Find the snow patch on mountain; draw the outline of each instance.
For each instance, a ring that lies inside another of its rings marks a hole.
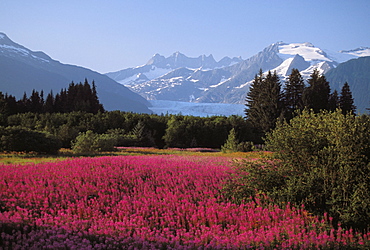
[[[370,56],[370,47],[362,47],[352,50],[343,50],[339,52],[342,53],[352,55],[357,57],[361,57]]]
[[[280,43],[279,47],[278,48],[278,54],[282,59],[286,59],[292,57],[293,57],[298,54],[299,55],[303,57],[306,61],[314,63],[317,61],[330,61],[330,62],[334,61],[327,57],[326,53],[322,50],[309,43],[305,42],[307,43],[289,43],[291,44]]]
[[[24,48],[20,47],[16,47],[11,45],[1,44],[0,45],[0,52],[6,53],[11,56],[14,56],[19,55],[23,57],[30,57],[39,61],[49,63],[47,62],[51,62],[48,60],[37,56],[34,54],[38,52],[33,52]],[[4,39],[4,36],[3,37]]]
[[[289,67],[291,64],[294,58],[295,57],[292,57],[285,60],[285,61],[272,71],[276,71],[277,74],[282,76],[286,76],[290,73],[288,71]]]

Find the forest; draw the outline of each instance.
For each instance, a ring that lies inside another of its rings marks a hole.
[[[228,117],[222,116],[200,117],[164,114],[160,115],[150,114],[137,114],[128,112],[114,111],[107,112],[99,101],[94,82],[90,85],[86,79],[84,83],[70,83],[68,89],[63,89],[55,95],[51,92],[44,98],[44,92],[33,91],[29,98],[25,92],[24,97],[18,100],[12,95],[0,93],[0,107],[1,113],[0,120],[1,132],[0,151],[32,151],[42,153],[56,153],[59,148],[74,148],[77,152],[86,151],[113,151],[115,146],[144,146],[162,148],[173,147],[186,148],[193,147],[216,148],[220,149],[226,142],[229,135],[233,137],[232,150],[246,151],[251,149],[251,144],[263,144],[266,133],[274,129],[278,122],[288,121],[304,109],[311,110],[316,113],[322,110],[334,111],[339,107],[343,114],[350,113],[354,115],[356,109],[348,83],[344,84],[341,93],[331,92],[330,87],[324,76],[315,70],[308,80],[306,86],[300,72],[296,69],[292,69],[291,75],[287,78],[283,89],[281,81],[275,72],[270,72],[265,76],[261,70],[256,76],[246,96],[245,105],[245,117],[232,115]],[[95,141],[89,149],[78,149],[77,138],[80,142],[88,138]]]

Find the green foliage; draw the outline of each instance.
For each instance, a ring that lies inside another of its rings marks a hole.
[[[232,152],[238,152],[239,147],[239,140],[237,138],[236,133],[234,127],[230,132],[226,141],[224,145],[222,146],[221,147],[221,151],[225,153]]]
[[[108,152],[115,151],[116,140],[117,139],[112,136],[108,134],[100,134],[102,135],[97,135],[96,140],[97,147],[98,151],[103,152]]]
[[[312,109],[316,113],[320,112],[322,110],[328,110],[329,108],[330,88],[329,83],[323,75],[320,75],[319,71],[315,69],[308,80],[307,81],[309,85],[304,91],[302,97],[303,102],[305,107]]]
[[[54,98],[52,90],[47,96],[45,101],[43,91],[39,92],[33,89],[31,96],[28,98],[25,92],[23,98],[17,101],[13,96],[7,94],[4,96],[0,91],[0,110],[3,114],[10,115],[29,112],[34,113],[54,113],[59,112],[63,113],[75,111],[81,111],[95,114],[99,112],[104,112],[104,108],[99,102],[95,84],[93,80],[91,87],[86,78],[84,83],[76,84],[72,82],[67,89],[62,89],[60,93],[57,93]]]
[[[302,98],[303,92],[305,87],[303,78],[300,73],[297,69],[293,68],[290,75],[289,76],[284,88],[283,100],[285,108],[285,118],[289,120],[294,116],[296,110],[302,110],[304,107]]]
[[[162,148],[166,146],[169,147],[196,147],[219,148],[224,144],[230,130],[233,128],[238,132],[240,141],[250,141],[254,138],[249,125],[245,121],[242,116],[231,116],[227,117],[221,116],[203,117],[199,117],[176,115],[171,115],[137,114],[126,112],[117,111],[107,112],[99,112],[96,114],[78,111],[80,112],[60,113],[47,113],[43,114],[31,113],[21,113],[4,118],[4,122],[6,126],[21,126],[32,130],[51,133],[60,140],[64,148],[71,148],[71,141],[75,140],[79,133],[90,130],[97,134],[111,134],[116,140],[116,146],[145,146]]]
[[[246,98],[246,107],[245,112],[247,120],[249,121],[256,130],[262,133],[269,131],[275,127],[276,121],[282,114],[283,102],[282,98],[281,85],[279,78],[275,71],[273,74],[269,71],[265,78],[261,69],[259,75],[256,75],[254,80],[250,87],[250,90]]]
[[[339,105],[341,109],[343,114],[348,114],[350,113],[355,114],[356,108],[356,107],[354,104],[354,100],[352,96],[352,92],[351,91],[348,83],[346,82],[345,82],[341,90],[341,94],[339,100]]]
[[[223,153],[238,152],[245,152],[252,151],[253,147],[253,143],[251,142],[239,142],[235,129],[236,128],[234,128],[230,130],[228,137],[225,143],[221,146],[221,150]]]
[[[1,143],[0,147],[2,151],[31,152],[50,154],[56,154],[61,147],[61,142],[56,138],[48,133],[35,131],[28,129],[20,127],[9,127],[3,128],[0,129]]]
[[[115,150],[114,145],[115,147],[116,142],[115,138],[112,136],[108,134],[103,134],[101,135],[97,134],[90,130],[87,130],[89,131],[79,133],[79,134],[76,139],[72,143],[72,150],[74,153],[81,154],[92,154],[96,152],[113,151]]]
[[[93,131],[89,130],[85,132],[86,133],[80,132],[79,134],[76,138],[72,143],[72,149],[74,153],[81,154],[91,154],[98,151],[97,138],[97,136]]]
[[[370,224],[370,116],[363,116],[343,115],[341,111],[329,112],[325,111],[318,113],[305,110],[290,121],[277,125],[276,129],[267,135],[266,142],[267,148],[275,152],[273,160],[264,159],[257,161],[237,161],[234,179],[226,184],[223,190],[226,197],[239,203],[260,193],[265,194],[277,203],[288,202],[298,205],[304,204],[309,211],[321,216],[326,212],[334,218],[334,222],[341,222],[343,226],[366,229]]]
[[[368,116],[343,115],[340,109],[331,113],[324,111],[315,115],[312,111],[303,111],[299,116],[292,119],[290,123],[279,124],[276,129],[267,135],[266,144],[268,149],[276,152],[276,157],[284,162],[284,166],[280,168],[283,173],[290,173],[282,185],[274,187],[280,191],[279,198],[296,203],[303,203],[310,210],[317,213],[327,212],[335,218],[348,226],[363,227],[370,225],[370,166],[369,162],[370,152],[370,120]]]
[[[234,161],[235,171],[232,179],[227,181],[223,187],[222,191],[226,198],[227,198],[235,203],[240,204],[254,198],[255,196],[263,193],[268,195],[272,200],[278,201],[282,200],[279,196],[281,187],[285,186],[286,176],[290,173],[285,170],[280,162],[266,159],[254,160],[247,160],[239,159]]]
[[[101,152],[114,151],[115,149],[114,147],[116,143],[116,139],[110,134],[100,134],[102,135],[96,134],[90,130],[89,130],[84,133],[83,132],[78,135],[76,139],[72,143],[72,150],[74,153],[81,154],[92,154],[96,152]]]

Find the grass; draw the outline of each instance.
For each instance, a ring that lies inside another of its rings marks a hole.
[[[121,147],[116,150],[118,151],[110,152],[100,152],[95,154],[89,155],[81,155],[75,154],[69,149],[61,149],[57,155],[42,155],[32,152],[28,153],[20,152],[6,152],[0,153],[0,164],[20,164],[48,162],[57,161],[67,159],[71,157],[83,157],[108,156],[131,155],[186,155],[209,156],[217,156],[235,158],[259,158],[264,157],[271,152],[259,151],[245,152],[223,153],[217,150],[205,149],[199,148],[185,149],[175,148],[161,149],[149,147]]]

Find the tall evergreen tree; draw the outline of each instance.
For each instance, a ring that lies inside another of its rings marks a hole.
[[[262,83],[264,80],[262,69],[261,68],[258,75],[256,74],[254,79],[247,94],[246,99],[245,110],[246,120],[254,127],[258,127],[260,118],[260,103],[262,102],[261,98],[262,88]]]
[[[339,109],[339,98],[337,90],[333,90],[335,91],[331,94],[330,93],[329,101],[329,105],[328,103],[329,107],[328,110],[331,111],[335,111],[338,107]]]
[[[293,68],[286,82],[284,89],[283,99],[285,110],[285,116],[289,121],[294,115],[294,111],[297,110],[302,110],[304,107],[302,97],[305,86],[303,78],[300,73],[298,69]]]
[[[96,86],[95,82],[93,80],[92,82],[92,95],[91,104],[92,112],[95,113],[99,112],[104,112],[104,109],[102,104],[100,104],[97,93]]]
[[[5,94],[6,107],[7,113],[8,111],[7,115],[17,114],[19,111],[19,109],[17,101],[15,97],[11,95]]]
[[[356,107],[354,104],[354,100],[352,96],[352,92],[351,91],[348,83],[346,81],[341,90],[341,91],[339,99],[339,106],[341,109],[343,114],[345,115],[352,112],[354,115],[355,113]]]
[[[309,85],[305,90],[303,93],[303,97],[302,97],[304,105],[309,108],[312,109],[316,113],[317,113],[321,110],[328,110],[329,106],[330,89],[329,82],[327,82],[325,76],[321,75],[317,69],[315,69],[308,80],[307,81]]]
[[[254,128],[263,133],[267,132],[275,127],[277,119],[281,116],[282,112],[282,99],[281,84],[279,78],[275,71],[273,74],[269,71],[265,78],[264,78],[261,70],[259,76],[256,76],[252,84],[250,91],[247,96],[246,100],[247,102],[246,104],[247,108],[245,111],[247,120],[251,123]]]
[[[44,111],[47,113],[53,113],[55,109],[54,110],[54,106],[55,102],[54,97],[52,90],[47,96],[44,106]]]
[[[33,90],[28,102],[29,107],[28,110],[29,112],[36,113],[42,113],[43,107],[43,105],[42,100],[38,91]]]

